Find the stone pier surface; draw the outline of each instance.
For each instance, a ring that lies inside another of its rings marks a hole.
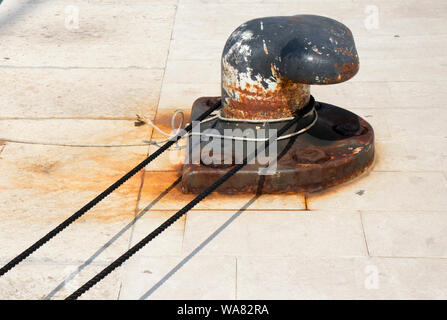
[[[168,131],[171,114],[178,108],[188,113],[196,97],[220,95],[220,58],[225,41],[234,29],[247,20],[265,16],[300,14],[324,15],[342,22],[352,30],[360,60],[360,72],[350,81],[336,85],[311,87],[314,98],[351,110],[371,123],[375,130],[377,155],[372,171],[353,182],[317,195],[211,195],[120,267],[80,298],[90,299],[447,299],[447,110],[444,105],[447,98],[447,1],[435,0],[421,6],[420,1],[316,0],[229,0],[4,0],[0,5],[0,224],[0,263],[4,265],[157,149],[147,143],[164,137],[143,122],[149,118]],[[178,181],[183,151],[170,150],[7,274],[0,278],[0,299],[63,299],[195,197],[181,192]]]

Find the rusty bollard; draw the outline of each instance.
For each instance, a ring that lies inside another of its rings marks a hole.
[[[241,25],[231,34],[224,47],[222,58],[222,92],[223,108],[225,116],[246,119],[264,119],[289,117],[308,103],[310,95],[310,84],[333,84],[345,81],[353,77],[359,69],[359,61],[351,31],[341,23],[329,18],[310,15],[300,15],[288,17],[271,17],[255,19]]]
[[[330,18],[312,15],[297,15],[259,18],[246,22],[232,32],[224,47],[221,64],[221,97],[205,97],[197,99],[193,106],[191,116],[192,120],[218,100],[222,98],[222,109],[217,118],[202,124],[200,131],[205,132],[210,129],[224,136],[226,130],[235,129],[260,131],[279,128],[289,119],[301,112],[303,116],[298,125],[290,134],[301,129],[307,129],[303,133],[278,142],[276,171],[263,176],[258,169],[264,166],[256,162],[247,166],[217,190],[226,193],[259,191],[262,176],[262,192],[313,192],[345,182],[361,174],[372,164],[374,157],[374,135],[372,127],[364,120],[349,111],[329,104],[318,102],[312,103],[310,85],[324,85],[341,83],[353,77],[359,71],[359,60],[352,33],[345,25]],[[197,193],[207,187],[210,181],[224,174],[228,167],[232,165],[231,161],[223,161],[216,163],[192,163],[190,156],[184,164],[182,183],[183,191]],[[231,154],[214,155],[214,159],[227,160],[240,158],[239,154],[248,151],[248,141],[244,141],[242,147],[233,141]],[[203,147],[210,139],[205,139],[198,144]],[[190,136],[189,147],[195,144]]]

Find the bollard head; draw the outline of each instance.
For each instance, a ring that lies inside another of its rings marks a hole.
[[[345,25],[330,18],[312,15],[296,15],[259,18],[247,22],[238,27],[230,36],[225,45],[222,56],[222,84],[223,112],[227,117],[247,119],[261,119],[290,117],[307,104],[310,95],[309,84],[333,84],[345,81],[353,77],[359,69],[359,61],[352,33]]]

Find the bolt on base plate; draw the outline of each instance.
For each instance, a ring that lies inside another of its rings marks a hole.
[[[238,193],[254,193],[260,191],[265,193],[300,192],[316,192],[348,181],[360,175],[374,162],[374,131],[368,122],[351,112],[339,107],[317,101],[315,108],[318,113],[318,120],[309,130],[293,139],[278,141],[278,159],[275,173],[267,175],[261,175],[257,172],[266,165],[251,164],[247,165],[217,189],[218,192],[227,194]],[[182,189],[184,193],[199,193],[228,171],[231,165],[212,165],[184,163],[182,175]],[[221,97],[203,97],[196,100],[193,105],[191,115],[191,120],[195,119],[210,106],[218,101]],[[210,128],[219,128],[219,120],[202,123],[200,131]],[[236,123],[225,123],[226,127],[241,127]],[[243,127],[257,127],[254,123],[248,124]],[[262,191],[258,189],[262,182]],[[187,143],[191,144],[191,136]]]

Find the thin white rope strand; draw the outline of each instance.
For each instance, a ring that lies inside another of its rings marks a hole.
[[[184,122],[185,116],[183,111],[179,109],[175,111],[171,119],[171,134],[164,131],[149,119],[142,117],[147,124],[155,130],[166,137],[165,139],[153,140],[143,140],[143,143],[123,144],[76,144],[52,142],[43,142],[21,139],[0,138],[0,141],[13,143],[26,144],[73,147],[128,147],[154,145],[158,146],[160,144],[168,141],[179,133],[182,129]],[[270,119],[265,119],[261,120],[255,119],[245,119],[227,118],[223,116],[220,109],[216,114],[211,114],[209,118],[202,120],[201,123],[209,122],[218,119],[223,121],[232,122],[264,123],[271,123],[287,121],[294,119],[293,117]],[[182,138],[182,139],[194,135],[242,141],[260,142],[269,140],[269,138],[256,138],[232,136],[209,134],[198,132],[192,132]],[[312,123],[298,131],[277,138],[277,140],[284,140],[303,133],[310,129],[315,124],[318,119],[318,114],[314,107],[313,109],[304,116],[308,116],[312,111],[315,116]],[[178,115],[180,115],[180,122],[177,128],[175,125],[175,121]],[[171,149],[182,149],[183,147],[177,145]]]
[[[204,136],[216,138],[228,139],[242,141],[247,141],[260,142],[269,140],[271,138],[253,138],[245,137],[231,136],[212,134],[208,134],[200,132],[191,132],[187,135],[190,136],[194,135],[197,136]],[[309,112],[313,112],[315,116],[314,115],[314,120],[307,126],[295,132],[285,135],[279,137],[275,140],[282,140],[290,138],[294,136],[299,135],[305,132],[315,125],[318,119],[318,114],[317,112],[314,108],[313,110]]]

